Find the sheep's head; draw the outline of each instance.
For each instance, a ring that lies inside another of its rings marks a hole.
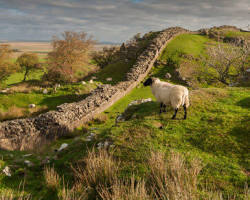
[[[158,79],[156,78],[151,77],[147,79],[143,84],[145,86],[151,86],[155,81],[156,80]]]

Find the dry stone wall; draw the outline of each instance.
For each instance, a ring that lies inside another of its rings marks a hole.
[[[68,133],[85,122],[93,118],[95,115],[104,111],[118,100],[127,94],[145,78],[159,55],[170,40],[179,34],[186,32],[188,31],[177,26],[161,31],[160,33],[152,42],[148,47],[138,58],[136,62],[126,76],[127,81],[121,82],[114,86],[107,84],[100,86],[96,89],[85,99],[79,102],[61,104],[55,111],[51,111],[32,118],[19,119],[7,121],[0,123],[0,148],[11,150],[23,150],[27,149],[38,148],[47,141],[50,141]]]

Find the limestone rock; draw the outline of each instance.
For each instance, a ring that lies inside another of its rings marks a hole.
[[[43,92],[43,94],[48,94],[48,90],[46,89],[44,89]]]
[[[170,79],[172,77],[170,73],[166,73],[165,76],[166,79]]]
[[[37,106],[34,104],[29,104],[29,108],[35,108]]]
[[[11,177],[11,171],[9,166],[7,166],[3,169],[3,173],[7,176]]]
[[[58,149],[58,153],[59,152],[68,147],[68,144],[66,143],[62,143],[64,144],[61,144],[60,148]]]
[[[112,79],[113,78],[110,77],[106,78],[106,81],[112,81]]]

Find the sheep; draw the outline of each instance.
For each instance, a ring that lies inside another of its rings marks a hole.
[[[177,113],[180,106],[183,106],[184,110],[184,119],[188,118],[187,117],[187,109],[189,106],[189,101],[188,90],[186,87],[179,85],[174,85],[167,82],[161,81],[157,78],[149,78],[142,84],[145,86],[151,86],[151,90],[157,101],[161,103],[160,106],[160,113],[162,112],[162,108],[163,108],[163,112],[166,112],[166,105],[169,104],[175,109],[175,112],[171,119],[175,119]]]

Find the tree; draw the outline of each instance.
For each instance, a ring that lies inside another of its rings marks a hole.
[[[35,70],[40,69],[39,60],[38,56],[36,55],[38,54],[30,53],[23,53],[23,54],[19,56],[16,62],[20,65],[21,69],[26,73],[24,73],[24,77],[23,81],[25,81],[27,77],[28,75],[29,77],[30,72]]]
[[[246,67],[249,62],[249,55],[250,57],[248,44],[239,45],[235,44],[231,45],[229,44],[224,44],[218,43],[218,45],[212,46],[207,49],[207,57],[202,59],[204,63],[207,68],[205,71],[205,73],[225,84],[228,84],[228,80],[234,77],[237,77],[244,73]],[[211,71],[213,71],[216,73],[211,73]]]
[[[11,55],[11,50],[9,45],[2,44],[1,46],[0,44],[0,82],[1,82],[7,78],[8,76],[17,71],[18,68],[16,64],[11,63],[10,59]]]
[[[92,38],[87,36],[86,32],[73,32],[67,31],[62,34],[62,38],[54,36],[52,42],[53,51],[48,54],[48,71],[46,75],[45,74],[45,79],[52,81],[61,82],[72,82],[76,79],[75,75],[78,70],[89,61],[89,57],[90,53],[94,46],[95,42]]]

